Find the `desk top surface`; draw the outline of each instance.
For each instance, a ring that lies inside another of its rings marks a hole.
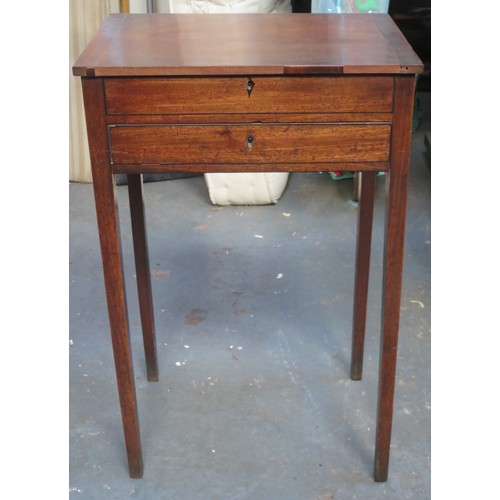
[[[290,74],[387,74],[418,73],[423,70],[423,65],[388,14],[385,14],[177,14],[114,14],[107,18],[74,65],[73,74],[79,76],[163,76],[183,75],[187,76],[259,74],[275,75]]]

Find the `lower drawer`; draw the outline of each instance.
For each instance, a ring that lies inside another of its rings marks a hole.
[[[224,125],[122,125],[110,126],[109,134],[112,163],[117,165],[138,164],[167,164],[172,165],[214,163],[234,164],[241,163],[307,163],[334,162],[377,162],[389,160],[391,126],[387,124],[228,124]]]

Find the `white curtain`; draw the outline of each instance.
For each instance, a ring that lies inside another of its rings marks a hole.
[[[94,0],[90,1],[70,0],[69,13],[70,18],[69,31],[69,113],[69,130],[70,134],[69,151],[69,181],[88,182],[92,181],[89,156],[80,78],[73,76],[71,67],[97,30],[104,18],[112,12],[119,12],[119,5],[118,0]]]
[[[76,60],[105,18],[111,13],[120,13],[120,0],[70,0],[69,11],[70,18],[69,29],[69,95],[70,99],[69,108],[70,113],[69,122],[70,141],[69,146],[69,180],[79,182],[92,182],[82,95],[80,78],[73,76],[71,68]],[[130,13],[145,13],[147,5],[146,0],[129,0]],[[155,12],[169,12],[169,0],[155,0]]]

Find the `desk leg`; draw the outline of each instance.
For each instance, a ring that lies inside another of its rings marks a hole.
[[[143,191],[142,174],[128,174],[127,176],[133,239],[136,272],[140,311],[147,371],[147,377],[149,381],[159,381],[155,333],[154,318],[150,271],[143,197]]]
[[[380,355],[378,406],[374,472],[375,481],[383,482],[387,480],[388,472],[392,424],[398,336],[403,265],[404,241],[411,135],[414,88],[414,75],[395,77],[393,127],[391,143],[391,166],[386,178],[387,194],[382,305],[382,329]]]
[[[143,474],[143,465],[133,366],[129,332],[128,317],[122,259],[120,232],[114,178],[110,167],[105,117],[103,83],[101,79],[82,79],[83,92],[85,107],[97,218],[109,319],[121,411],[130,476],[139,479]]]
[[[358,221],[356,255],[356,266],[354,296],[353,333],[352,342],[351,365],[351,376],[352,380],[361,380],[362,376],[365,330],[370,264],[373,215],[376,172],[360,172],[359,176],[361,185],[361,190],[358,211]]]

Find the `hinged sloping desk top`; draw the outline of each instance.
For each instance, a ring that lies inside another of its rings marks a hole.
[[[302,73],[386,74],[417,73],[423,70],[422,64],[388,14],[347,14],[343,15],[313,14],[260,14],[166,15],[116,14],[108,17],[75,64],[72,72],[78,76],[158,76],[179,75],[264,74],[272,75]]]

